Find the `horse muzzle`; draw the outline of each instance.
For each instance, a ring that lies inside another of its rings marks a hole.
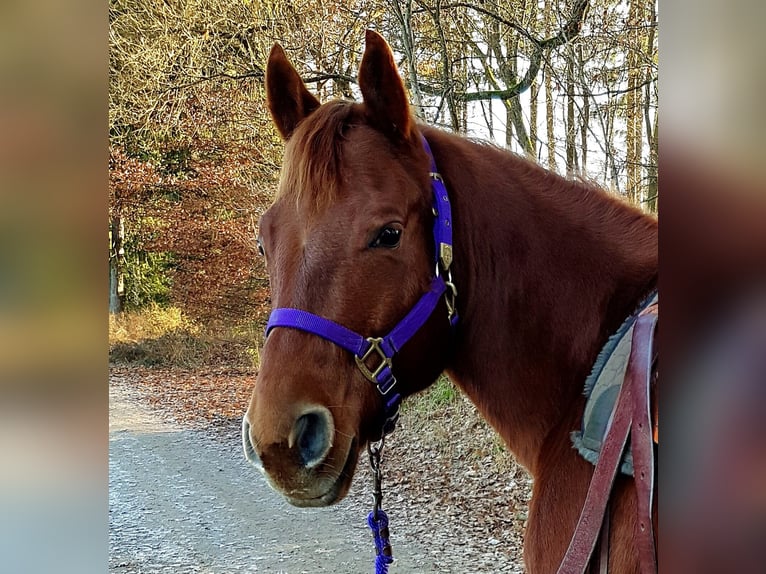
[[[279,442],[264,446],[259,443],[249,419],[249,413],[242,418],[242,442],[245,458],[263,473],[272,488],[283,495],[293,506],[306,507],[325,506],[335,503],[345,496],[356,464],[357,456],[356,439],[341,453],[333,453],[334,422],[330,411],[322,406],[314,405],[303,410],[295,419],[286,438]],[[333,472],[338,467],[343,470]],[[342,460],[337,460],[339,454]]]

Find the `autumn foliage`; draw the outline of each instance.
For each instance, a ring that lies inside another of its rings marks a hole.
[[[276,181],[274,162],[265,159],[261,149],[252,141],[226,141],[213,137],[204,138],[198,133],[214,133],[215,114],[210,114],[210,101],[197,107],[199,122],[191,115],[187,121],[199,131],[184,141],[165,143],[156,150],[155,157],[132,157],[123,146],[110,147],[110,216],[122,218],[125,228],[127,261],[133,256],[132,249],[148,254],[169,254],[164,270],[171,284],[166,301],[179,307],[195,319],[206,321],[258,320],[266,297],[265,271],[255,249],[254,232],[258,218],[270,201]],[[210,99],[229,104],[222,94],[213,94]]]

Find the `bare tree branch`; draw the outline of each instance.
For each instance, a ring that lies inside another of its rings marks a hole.
[[[455,101],[466,102],[493,99],[505,100],[513,98],[529,89],[540,70],[544,52],[565,44],[578,35],[585,17],[588,5],[587,0],[579,0],[573,8],[570,16],[557,34],[545,39],[539,39],[518,24],[480,6],[464,2],[457,2],[441,6],[445,9],[460,7],[470,9],[494,19],[517,32],[532,43],[533,49],[529,56],[530,64],[524,76],[518,83],[503,90],[481,90],[473,92],[454,92]],[[422,92],[431,95],[441,95],[442,91],[437,91],[431,86],[422,83],[418,85]]]

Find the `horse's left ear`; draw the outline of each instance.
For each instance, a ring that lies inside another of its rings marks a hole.
[[[389,137],[406,140],[410,138],[413,122],[405,89],[401,79],[390,48],[381,35],[369,28],[366,32],[366,44],[359,74],[359,84],[369,119],[374,126]]]

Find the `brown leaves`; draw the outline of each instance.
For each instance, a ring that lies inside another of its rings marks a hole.
[[[112,147],[110,155],[110,214],[121,216],[125,222],[128,249],[159,253],[166,252],[173,254],[174,267],[169,271],[172,284],[170,300],[193,317],[207,321],[235,319],[239,322],[264,318],[264,303],[268,299],[266,273],[255,247],[255,230],[259,217],[271,201],[273,178],[265,176],[260,154],[235,143],[216,151],[201,143],[194,151],[194,157],[189,163],[189,171],[182,173],[162,173],[150,164],[127,156],[123,150]],[[260,173],[260,180],[252,179]]]
[[[488,424],[483,421],[473,405],[462,395],[448,404],[428,408],[427,396],[411,398],[395,432],[387,442],[384,464],[385,507],[390,508],[395,530],[432,546],[435,564],[444,566],[445,571],[520,572],[527,503],[531,495],[531,479],[523,468],[518,466]],[[452,526],[447,531],[432,526],[435,520]],[[444,561],[445,552],[453,557],[450,563]]]
[[[138,367],[110,366],[110,381],[118,380],[137,390],[146,402],[178,422],[187,425],[196,427],[214,424],[228,424],[233,420],[238,420],[244,415],[255,380],[255,372],[231,369],[209,369],[196,371],[183,369],[154,369]]]

